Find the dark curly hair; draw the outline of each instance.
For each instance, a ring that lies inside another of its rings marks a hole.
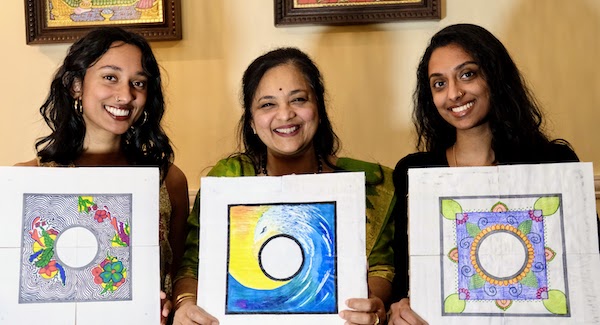
[[[286,47],[273,50],[266,53],[255,59],[248,67],[244,73],[242,81],[242,101],[244,112],[238,124],[238,137],[240,142],[240,151],[251,159],[257,168],[261,157],[266,153],[267,147],[253,131],[251,126],[252,118],[252,103],[259,84],[265,73],[275,67],[286,64],[291,64],[297,67],[303,75],[315,94],[318,113],[320,120],[313,142],[317,156],[321,156],[330,167],[335,167],[326,159],[330,155],[335,155],[339,149],[339,139],[333,130],[330,120],[327,114],[325,103],[325,89],[320,71],[307,54],[296,48]]]
[[[490,92],[490,110],[488,119],[492,134],[492,147],[499,162],[516,162],[526,160],[551,142],[543,131],[543,114],[522,76],[503,44],[492,34],[480,26],[469,24],[455,24],[442,29],[432,37],[419,64],[417,71],[417,85],[413,96],[414,104],[413,119],[417,133],[417,149],[429,151],[441,151],[453,145],[456,140],[456,130],[441,117],[434,104],[428,76],[429,62],[434,50],[451,44],[458,45],[474,59],[480,67]]]
[[[142,67],[148,78],[147,87],[147,97],[144,111],[148,114],[145,123],[138,123],[121,136],[121,146],[128,162],[133,165],[159,166],[163,180],[166,176],[168,169],[174,158],[174,154],[168,137],[162,128],[160,123],[164,113],[165,107],[162,90],[160,69],[150,46],[144,37],[117,27],[101,27],[93,30],[77,41],[70,47],[61,67],[57,70],[52,81],[49,93],[44,103],[40,108],[40,113],[51,130],[51,134],[38,140],[35,145],[40,162],[55,162],[59,164],[66,165],[73,163],[84,151],[83,144],[86,131],[86,126],[82,116],[74,108],[74,99],[72,95],[72,89],[75,82],[83,82],[87,69],[94,64],[117,42],[134,45],[140,49],[142,54]]]

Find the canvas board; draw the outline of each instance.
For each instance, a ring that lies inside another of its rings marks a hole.
[[[365,238],[365,173],[337,173],[267,177],[202,177],[200,220],[200,244],[198,305],[219,319],[220,324],[344,324],[337,312],[346,309],[345,300],[352,297],[367,298]]]
[[[4,282],[0,294],[0,324],[19,324],[28,319],[43,319],[46,324],[104,324],[112,318],[124,323],[158,324],[160,320],[160,287],[158,233],[158,194],[159,188],[158,169],[149,167],[121,168],[58,168],[36,167],[0,167],[0,204],[4,210],[0,217],[3,233],[0,237],[0,274]]]
[[[409,232],[411,307],[432,324],[522,324],[541,323],[564,324],[600,324],[600,279],[597,275],[600,265],[592,163],[563,163],[559,164],[519,165],[489,167],[427,168],[409,169]]]

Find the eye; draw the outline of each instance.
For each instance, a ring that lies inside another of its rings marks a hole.
[[[271,102],[266,102],[261,104],[260,103],[259,108],[268,108],[274,106],[275,104]]]
[[[474,75],[475,77],[475,72],[473,71],[467,71],[465,72],[461,75],[462,80],[463,79],[471,79]]]
[[[292,102],[296,102],[303,103],[308,101],[308,99],[304,97],[296,97],[298,98],[294,98],[290,101]]]
[[[445,82],[443,81],[434,81],[433,83],[432,81],[431,88],[434,89],[438,89],[442,88],[445,84]]]
[[[145,89],[146,87],[146,81],[136,81],[132,82],[132,84],[135,88],[140,89]]]
[[[110,81],[115,81],[117,80],[116,76],[112,75],[107,75],[103,76],[104,79]]]

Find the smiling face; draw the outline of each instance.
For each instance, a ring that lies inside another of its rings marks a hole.
[[[430,59],[428,73],[431,91],[436,108],[444,120],[453,126],[459,131],[487,125],[487,118],[490,108],[490,93],[487,83],[484,78],[483,72],[473,57],[455,43],[434,49]]]
[[[142,66],[142,54],[139,48],[133,45],[115,42],[108,51],[86,70],[83,82],[75,82],[73,88],[73,94],[75,98],[81,98],[83,105],[83,118],[86,124],[86,137],[102,134],[112,136],[119,136],[125,133],[142,114],[147,96],[147,78]]]
[[[291,64],[283,64],[275,67],[267,71],[260,81],[252,102],[252,120],[251,125],[261,140],[266,146],[269,155],[295,157],[303,154],[313,147],[313,139],[318,127],[319,119],[314,92],[299,69]]]

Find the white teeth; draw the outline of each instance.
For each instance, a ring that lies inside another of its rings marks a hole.
[[[109,106],[105,106],[105,109],[110,113],[115,116],[120,117],[127,116],[130,114],[130,110],[124,109],[120,109],[115,107]]]
[[[468,109],[473,106],[474,102],[472,101],[464,105],[450,109],[454,112],[457,113],[462,112]]]
[[[299,128],[296,126],[294,126],[292,127],[280,129],[276,129],[275,131],[280,133],[289,134],[297,130]]]

